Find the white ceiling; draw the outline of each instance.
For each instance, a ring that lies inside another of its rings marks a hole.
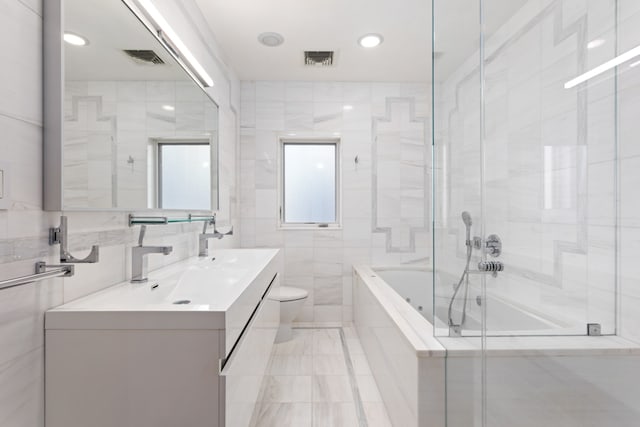
[[[78,0],[65,0],[65,30],[81,35],[89,40],[89,45],[80,47],[65,44],[65,72],[67,80],[189,80],[188,75],[128,8],[121,1],[107,0],[96,1]],[[138,64],[124,53],[123,49],[145,50],[151,49],[166,62],[162,65]]]
[[[347,81],[431,81],[431,0],[196,0],[229,62],[242,80],[324,80]],[[437,62],[438,81],[442,79],[477,48],[479,36],[478,0],[436,0],[435,6],[437,41],[436,50],[442,53]],[[528,0],[492,0],[485,2],[486,29],[491,34]],[[316,68],[303,66],[303,54],[304,50],[334,50],[338,54],[333,68]],[[261,32],[276,32],[284,35],[285,43],[278,47],[265,47],[256,40]],[[357,43],[358,38],[367,33],[378,33],[384,35],[384,43],[377,48],[363,49]]]

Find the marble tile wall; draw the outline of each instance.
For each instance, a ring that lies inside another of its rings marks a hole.
[[[42,128],[43,124],[42,49],[43,2],[39,0],[1,0],[0,5],[0,45],[6,56],[0,81],[0,158],[11,166],[11,209],[0,211],[0,280],[32,274],[35,262],[41,260],[54,264],[58,262],[58,247],[47,245],[48,228],[58,225],[61,213],[42,211]],[[124,280],[130,275],[130,248],[137,239],[138,228],[127,227],[125,212],[96,211],[92,212],[64,212],[69,217],[71,253],[81,257],[93,243],[102,246],[99,264],[78,265],[74,277],[66,279],[58,278],[0,291],[0,425],[15,427],[40,427],[44,426],[43,377],[43,330],[44,310]],[[219,217],[223,224],[237,223],[236,168],[237,125],[236,112],[239,107],[239,83],[233,72],[218,59],[219,51],[194,2],[190,1],[156,1],[157,6],[215,79],[217,85],[209,91],[220,107],[220,170],[221,206]],[[149,229],[145,243],[174,245],[172,255],[149,258],[151,270],[194,254],[197,249],[197,234],[201,228],[195,225],[174,225]],[[237,246],[237,237],[216,241],[213,248]]]
[[[503,252],[501,259],[508,268],[497,280],[489,279],[491,292],[525,305],[559,320],[558,333],[583,333],[586,323],[601,323],[605,333],[616,333],[616,167],[616,104],[613,71],[581,88],[564,89],[565,82],[615,56],[615,2],[545,0],[528,2],[485,43],[484,138],[481,153],[480,80],[477,54],[472,56],[437,88],[441,109],[436,130],[437,160],[440,164],[437,201],[438,227],[436,242],[441,281],[437,286],[441,304],[451,296],[451,284],[464,268],[464,227],[459,214],[467,209],[475,220],[473,235],[479,234],[481,185],[484,181],[484,234],[496,233],[502,238]],[[587,42],[599,38],[606,40],[603,46],[587,50]],[[477,275],[471,282],[480,285]],[[484,159],[484,170],[479,169]]]
[[[638,259],[640,252],[640,207],[637,195],[640,184],[640,146],[637,141],[640,134],[640,122],[637,115],[640,110],[640,70],[637,63],[638,57],[619,67],[617,99],[618,119],[618,152],[619,160],[617,164],[619,179],[618,207],[619,235],[618,247],[619,251],[619,334],[640,343],[640,270]],[[623,52],[640,45],[640,34],[637,29],[640,24],[640,4],[632,0],[619,0],[618,49]]]
[[[285,256],[284,284],[308,289],[309,295],[298,322],[338,322],[352,320],[352,287],[351,268],[353,264],[395,265],[408,262],[427,263],[430,258],[430,236],[424,215],[430,185],[425,177],[431,174],[424,159],[429,147],[427,137],[430,109],[430,86],[423,84],[351,82],[244,81],[241,86],[240,143],[240,202],[241,246],[246,247],[283,247]],[[278,146],[280,137],[299,138],[319,137],[340,138],[341,150],[342,229],[338,230],[282,230],[278,228]],[[374,145],[377,135],[381,151],[379,157],[384,160],[380,166],[376,165]],[[381,221],[374,225],[375,212]],[[376,180],[380,183],[378,191],[374,191]]]

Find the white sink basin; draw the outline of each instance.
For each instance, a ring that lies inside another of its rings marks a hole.
[[[226,329],[227,353],[234,342],[278,268],[276,260],[279,251],[275,249],[230,249],[216,251],[215,258],[192,258],[149,273],[149,282],[138,284],[124,282],[50,310],[46,315],[46,329]],[[250,286],[255,282],[261,286]]]

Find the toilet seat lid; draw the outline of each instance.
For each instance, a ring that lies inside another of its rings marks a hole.
[[[282,302],[298,300],[306,298],[308,296],[308,292],[303,289],[292,287],[282,286],[270,292],[269,297],[270,299]]]

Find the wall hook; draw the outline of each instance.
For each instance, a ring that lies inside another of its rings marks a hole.
[[[70,254],[68,250],[68,233],[67,216],[60,216],[60,226],[56,228],[49,228],[49,245],[60,244],[60,263],[97,263],[99,260],[99,245],[93,245],[88,256],[82,259],[79,259]]]

